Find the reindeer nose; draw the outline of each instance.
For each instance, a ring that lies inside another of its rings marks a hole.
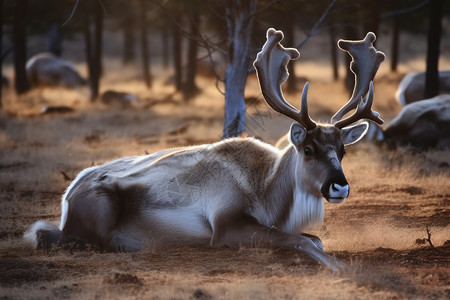
[[[349,185],[347,184],[341,185],[337,183],[332,183],[330,186],[327,200],[332,203],[339,203],[349,196]]]
[[[340,192],[344,190],[348,191],[348,185],[346,185],[342,186],[336,183],[333,183],[331,186],[332,190],[335,192]]]

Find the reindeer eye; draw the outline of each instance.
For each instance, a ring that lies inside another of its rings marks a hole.
[[[313,152],[311,148],[309,147],[305,147],[304,150],[304,154],[307,156],[312,156],[313,154]]]

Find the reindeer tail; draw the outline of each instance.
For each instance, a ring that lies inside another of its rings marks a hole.
[[[69,245],[73,240],[65,236],[63,232],[55,225],[47,223],[43,221],[36,221],[29,230],[24,233],[24,238],[27,243],[31,245],[36,249],[46,249],[50,248],[54,246],[64,247]]]

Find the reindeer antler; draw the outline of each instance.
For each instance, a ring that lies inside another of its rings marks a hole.
[[[351,71],[355,74],[355,86],[351,97],[349,101],[332,117],[331,122],[335,127],[342,128],[355,122],[360,119],[369,119],[381,125],[385,122],[379,117],[379,113],[372,111],[371,107],[373,100],[373,80],[380,65],[385,59],[384,53],[378,51],[373,47],[373,43],[376,39],[375,33],[369,32],[364,39],[359,41],[339,40],[338,45],[340,49],[347,52],[353,58],[350,67]],[[344,115],[355,108],[357,109],[354,114],[345,119],[341,120]],[[368,94],[367,99],[363,98]]]
[[[262,49],[258,54],[254,64],[263,96],[268,105],[278,112],[300,123],[308,130],[310,130],[316,127],[316,123],[309,118],[307,103],[307,98],[308,82],[305,86],[302,95],[301,111],[299,111],[285,100],[280,86],[286,81],[289,75],[287,69],[287,65],[290,60],[296,59],[301,55],[296,48],[284,48],[280,43],[284,37],[282,31],[277,31],[271,27],[266,33],[267,40]]]

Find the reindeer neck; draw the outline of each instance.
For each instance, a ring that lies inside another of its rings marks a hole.
[[[298,154],[294,146],[290,146],[283,150],[280,157],[275,163],[267,182],[267,198],[265,203],[265,207],[268,216],[271,216],[271,224],[266,224],[270,226],[273,225],[280,229],[292,232],[297,232],[312,226],[320,225],[323,219],[323,198],[308,192],[307,187],[301,185],[300,171],[302,166],[299,166],[302,162],[298,160]]]

